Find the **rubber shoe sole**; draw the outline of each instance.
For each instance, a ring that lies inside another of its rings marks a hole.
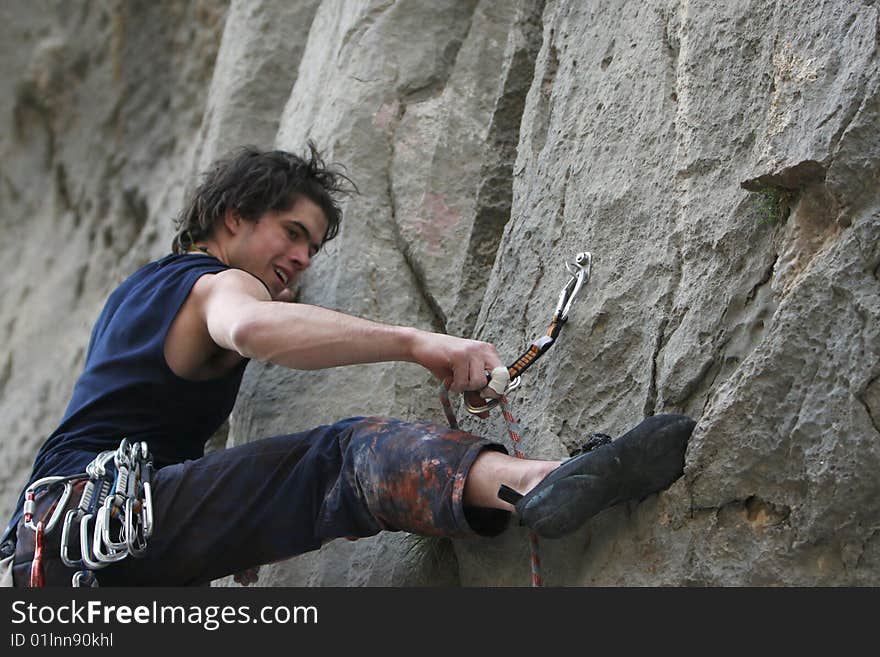
[[[577,530],[589,519],[604,509],[624,501],[639,500],[668,487],[683,474],[685,451],[696,422],[689,417],[680,415],[657,415],[649,417],[617,440],[564,462],[514,504],[522,526],[526,525],[543,538],[559,538]],[[498,493],[509,501],[517,494],[509,489]]]

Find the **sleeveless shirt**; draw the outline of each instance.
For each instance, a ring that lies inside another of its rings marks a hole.
[[[70,402],[60,424],[39,449],[28,484],[48,475],[68,475],[84,472],[85,467],[100,451],[116,449],[124,436],[133,442],[146,441],[156,468],[203,456],[205,443],[225,421],[233,407],[247,361],[243,361],[229,373],[219,378],[197,381],[182,379],[169,368],[164,353],[165,339],[172,323],[195,283],[201,276],[222,271],[229,268],[212,256],[200,253],[167,256],[144,266],[123,282],[109,297],[92,331],[83,372],[75,384]],[[10,527],[17,523],[23,501],[23,491]]]

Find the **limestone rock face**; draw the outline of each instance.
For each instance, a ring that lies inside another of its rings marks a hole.
[[[364,0],[165,2],[156,4],[6,3],[0,10],[0,216],[5,277],[0,286],[0,414],[7,436],[0,444],[0,498],[11,509],[41,441],[57,424],[84,358],[91,324],[111,288],[143,262],[166,253],[183,193],[213,159],[244,143],[302,151],[309,137],[354,179],[361,193],[346,200],[341,234],[311,266],[297,299],[380,321],[487,340],[510,362],[546,330],[571,257],[583,250],[593,253],[592,275],[555,347],[527,373],[512,402],[529,457],[563,458],[593,430],[618,436],[649,414],[683,412],[697,419],[683,478],[663,493],[601,512],[572,537],[541,543],[544,580],[552,585],[880,585],[880,132],[880,7],[871,0],[708,2],[598,2],[451,0],[417,3]],[[391,363],[304,373],[251,362],[227,430],[215,439],[220,447],[357,415],[384,414],[444,422],[434,379],[415,364]],[[354,542],[342,541],[262,570],[263,585],[527,585],[529,576],[526,533],[514,524],[501,538],[451,542],[392,532]],[[486,421],[463,419],[464,427],[512,446],[499,416]]]
[[[169,250],[172,216],[178,211],[205,105],[227,12],[225,2],[183,1],[162,3],[12,2],[0,6],[0,154],[0,224],[3,232],[0,253],[5,272],[0,289],[0,420],[5,432],[0,445],[0,490],[5,514],[10,511],[29,473],[37,449],[61,419],[74,382],[83,365],[91,327],[110,291],[138,266]]]

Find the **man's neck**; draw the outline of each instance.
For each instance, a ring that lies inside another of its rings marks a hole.
[[[186,253],[201,253],[212,257],[216,257],[207,246],[203,245],[192,245]]]

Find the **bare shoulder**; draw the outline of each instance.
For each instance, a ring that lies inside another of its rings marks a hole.
[[[214,274],[207,274],[200,277],[192,288],[191,295],[197,301],[208,301],[215,297],[242,296],[249,297],[255,300],[270,300],[270,295],[264,284],[256,277],[242,270],[230,268]]]
[[[174,320],[166,337],[164,350],[167,363],[173,372],[184,379],[203,380],[223,375],[240,362],[241,356],[216,340],[209,328],[209,324],[227,321],[232,315],[244,312],[243,304],[270,299],[268,293],[260,280],[241,270],[229,269],[213,274],[204,274],[196,281]]]

